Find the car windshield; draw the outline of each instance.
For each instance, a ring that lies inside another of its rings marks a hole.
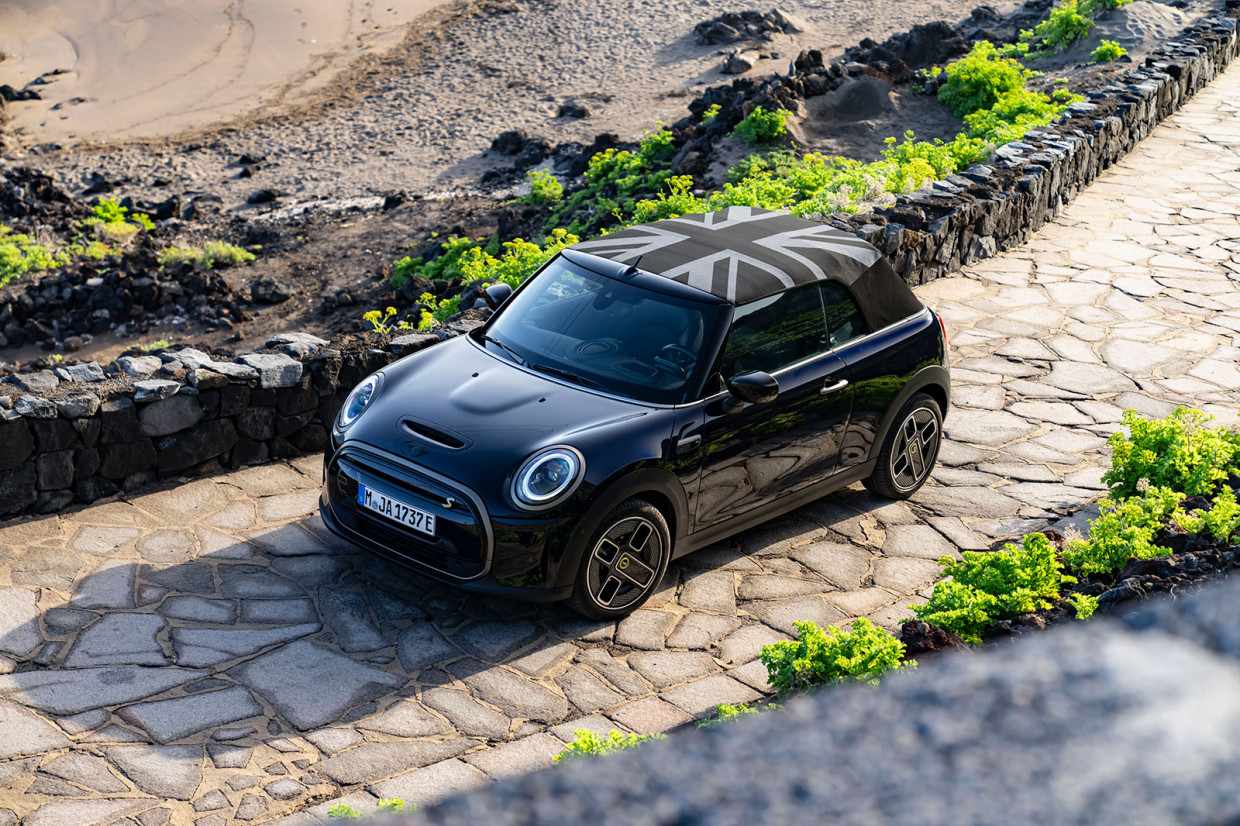
[[[483,338],[486,346],[530,368],[585,386],[650,403],[673,404],[684,401],[701,355],[719,314],[719,305],[692,301],[591,272],[560,257],[552,261],[534,279],[508,301]]]

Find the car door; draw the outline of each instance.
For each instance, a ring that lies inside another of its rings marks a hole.
[[[876,435],[886,413],[902,390],[915,360],[905,348],[895,347],[890,339],[882,335],[873,335],[855,300],[841,284],[825,281],[823,289],[830,343],[833,352],[845,362],[854,391],[852,414],[846,435],[843,440],[839,462],[841,469],[863,463],[870,455]]]
[[[684,456],[686,446],[694,447],[695,466],[680,466],[697,531],[745,513],[823,479],[835,470],[850,412],[852,391],[843,361],[831,353],[820,287],[816,283],[737,307],[720,360],[718,372],[709,387],[717,392],[677,419],[677,452]],[[725,412],[725,380],[756,369],[771,374],[779,381],[780,393],[772,403],[747,404],[738,412]]]

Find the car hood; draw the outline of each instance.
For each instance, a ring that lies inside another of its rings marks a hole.
[[[590,458],[603,452],[595,449],[633,429],[649,429],[652,417],[665,420],[670,435],[670,418],[656,415],[664,411],[640,403],[604,396],[520,368],[503,356],[494,356],[462,335],[398,361],[383,370],[384,384],[379,396],[346,433],[347,441],[359,441],[396,454],[479,489],[496,487],[526,456],[543,447],[569,443],[586,455],[588,477],[614,471],[592,466]]]

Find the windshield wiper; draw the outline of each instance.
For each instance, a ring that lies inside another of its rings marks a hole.
[[[527,366],[535,370],[553,375],[588,387],[599,388],[604,387],[600,383],[588,378],[579,375],[553,366],[540,364],[531,364],[527,363]]]
[[[488,334],[484,333],[478,337],[484,342],[489,342],[494,344],[510,354],[515,359],[517,363],[523,366],[527,364],[526,360],[514,349],[503,342]]]

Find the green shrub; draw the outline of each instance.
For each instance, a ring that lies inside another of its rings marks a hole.
[[[1230,541],[1240,528],[1240,507],[1231,488],[1224,486],[1215,499],[1211,509],[1202,513],[1202,518],[1206,528],[1217,541],[1224,542]]]
[[[559,203],[563,198],[563,187],[559,180],[550,172],[542,170],[531,170],[526,174],[530,181],[531,191],[524,199],[525,203],[538,205]]]
[[[109,255],[115,254],[119,251],[114,247],[102,241],[96,240],[92,240],[84,243],[70,245],[68,251],[73,255],[90,260],[100,260]]]
[[[1168,488],[1186,495],[1211,495],[1218,484],[1227,478],[1230,471],[1240,469],[1240,431],[1230,431],[1223,427],[1207,428],[1212,416],[1182,406],[1165,418],[1153,420],[1144,418],[1134,410],[1124,411],[1123,420],[1131,435],[1118,431],[1107,440],[1112,452],[1112,467],[1101,478],[1110,486],[1112,498],[1121,499],[1139,493],[1139,485]]]
[[[209,268],[216,265],[227,266],[237,265],[255,260],[254,254],[238,246],[222,242],[207,242],[203,246],[205,266]]]
[[[1021,33],[1023,39],[1014,44],[1001,44],[996,47],[997,54],[1002,58],[1021,59],[1030,57],[1030,47],[1029,40],[1032,36],[1032,30],[1024,30]],[[1030,38],[1023,38],[1027,34]]]
[[[1036,533],[1025,536],[1021,547],[1009,543],[1002,550],[990,552],[964,551],[960,562],[946,556],[939,560],[944,575],[951,578],[939,582],[927,602],[912,609],[917,618],[959,635],[971,644],[979,644],[986,629],[996,621],[1051,607],[1060,597],[1062,585],[1077,581],[1064,573],[1055,549],[1044,534]]]
[[[495,248],[490,244],[486,249],[467,239],[453,238],[443,245],[445,251],[440,259],[446,259],[437,271],[442,277],[453,271],[467,282],[485,279],[506,283],[515,288],[562,249],[579,242],[579,237],[557,228],[546,239],[542,247],[519,238],[497,245],[503,248],[502,254],[495,258],[488,250]],[[429,293],[424,293],[419,300],[423,307],[420,311],[417,329],[424,332],[460,312],[460,294],[441,300]],[[389,308],[390,315],[372,311],[362,316],[377,330],[385,332],[409,328],[408,322],[394,322],[395,308]],[[406,259],[409,263],[402,284],[418,266],[425,274],[439,259],[425,265],[414,263],[421,259]],[[397,262],[398,271],[402,262]]]
[[[1101,515],[1090,523],[1088,538],[1069,541],[1063,555],[1065,562],[1074,570],[1083,574],[1108,573],[1121,567],[1131,558],[1152,558],[1170,554],[1169,549],[1153,544],[1153,537],[1176,512],[1183,495],[1168,488],[1150,487],[1140,495],[1121,500],[1102,499],[1099,503]]]
[[[721,104],[713,104],[704,111],[701,117],[701,123],[709,123],[717,117],[721,110]]]
[[[554,763],[563,764],[582,759],[591,758],[633,749],[651,740],[665,739],[663,734],[641,735],[627,734],[613,728],[605,738],[587,729],[577,729],[573,743],[568,744],[565,750],[555,756]]]
[[[763,173],[767,173],[778,176],[784,176],[790,174],[799,167],[801,162],[796,153],[788,149],[779,149],[766,153],[753,153],[745,157],[730,168],[728,174],[729,182],[738,183],[747,178]]]
[[[201,247],[185,247],[169,246],[157,253],[157,260],[161,267],[189,262],[193,262],[207,269],[217,266],[231,266],[255,260],[254,254],[240,247],[222,242],[208,242]]]
[[[1073,593],[1068,598],[1068,602],[1071,604],[1075,611],[1077,619],[1084,621],[1090,619],[1094,614],[1098,607],[1098,598],[1092,595],[1077,593]]]
[[[1020,33],[1019,43],[1012,47],[1005,47],[1000,50],[1006,57],[1038,57],[1069,46],[1087,35],[1093,26],[1092,18],[1102,13],[1128,4],[1133,0],[1061,0],[1033,30],[1025,30]],[[1104,46],[1094,51],[1094,63],[1117,59],[1127,52],[1111,41],[1103,41]],[[1111,56],[1098,58],[1100,52]],[[1113,49],[1105,48],[1108,43]]]
[[[1224,485],[1216,496],[1210,508],[1206,510],[1196,510],[1190,515],[1185,515],[1180,512],[1173,514],[1173,518],[1183,530],[1192,532],[1207,531],[1217,542],[1228,542],[1240,528],[1240,506],[1237,502],[1235,494],[1230,487]]]
[[[758,174],[745,179],[737,183],[725,183],[723,190],[712,195],[709,199],[705,209],[711,211],[724,209],[733,206],[746,206],[777,210],[783,210],[792,206],[797,202],[799,194],[795,183],[791,178],[770,174]]]
[[[126,217],[129,211],[126,207],[121,206],[115,199],[103,198],[92,210],[93,216],[96,220],[104,224],[122,224],[126,222]]]
[[[1093,4],[1082,5],[1076,0],[1061,0],[1050,12],[1047,18],[1036,26],[1033,31],[1033,39],[1041,44],[1042,48],[1052,50],[1066,47],[1088,34],[1093,24],[1087,15],[1093,11]]]
[[[504,252],[497,258],[477,247],[467,250],[461,258],[460,265],[463,277],[468,281],[491,279],[508,284],[515,288],[561,250],[579,242],[580,238],[561,229],[556,229],[548,236],[543,247],[517,238],[502,244]]]
[[[154,225],[149,216],[141,213],[130,214],[129,209],[121,205],[114,199],[104,198],[92,208],[92,216],[82,221],[81,226],[92,231],[96,235],[118,243],[125,243],[141,230],[154,230]]]
[[[916,667],[914,661],[902,664],[905,647],[899,640],[867,619],[859,619],[852,622],[851,631],[842,631],[834,626],[824,629],[812,622],[800,621],[794,623],[799,635],[795,641],[782,641],[764,646],[759,657],[768,670],[768,682],[780,693],[801,690],[849,679],[874,683],[888,671]]]
[[[772,703],[767,705],[760,709],[744,704],[737,705],[723,704],[717,705],[714,716],[700,721],[696,724],[698,728],[707,728],[722,724],[732,723],[743,717],[758,715],[781,708],[781,705]]]
[[[1057,100],[1022,88],[1003,95],[991,108],[972,113],[964,117],[968,136],[996,146],[1020,139],[1028,130],[1049,123],[1061,113],[1066,106],[1081,99],[1063,90],[1056,90]]]
[[[693,179],[689,176],[679,176],[668,179],[667,184],[668,192],[659,192],[655,199],[643,199],[635,205],[633,214],[628,224],[638,224],[707,211],[708,203],[692,194]]]
[[[38,244],[28,235],[14,232],[8,226],[0,225],[0,287],[4,286],[16,278],[31,272],[39,272],[56,268],[68,262],[68,257],[63,253],[54,252],[46,246]]]
[[[1018,90],[1023,90],[1026,79],[1036,76],[1014,59],[1001,57],[993,44],[987,41],[979,41],[973,47],[969,54],[948,64],[941,71],[936,68],[932,74],[941,74],[944,79],[938,90],[938,99],[961,117],[992,107],[1004,96]]]
[[[1091,57],[1094,63],[1101,63],[1114,61],[1119,59],[1128,55],[1128,53],[1121,45],[1114,41],[1106,40],[1102,40],[1099,46],[1091,53]]]
[[[373,310],[363,314],[363,320],[371,325],[373,331],[388,334],[398,330],[413,329],[406,321],[397,319],[398,311],[395,307],[389,306],[385,311]],[[422,299],[430,298],[434,302],[433,297],[428,294],[423,294]]]
[[[160,251],[157,255],[157,260],[161,267],[189,262],[194,262],[199,260],[203,253],[202,248],[170,246]]]
[[[380,798],[377,803],[375,815],[384,815],[404,813],[410,813],[418,810],[417,805],[406,805],[403,800],[396,798],[384,799]],[[346,804],[338,803],[330,808],[328,812],[330,819],[360,820],[368,817],[364,813]]]
[[[459,295],[444,299],[438,299],[430,293],[423,293],[419,299],[425,308],[421,310],[419,323],[417,327],[418,331],[427,331],[433,328],[437,323],[442,322],[459,312],[461,299]],[[405,326],[399,326],[395,329],[405,329]]]
[[[462,276],[460,261],[465,252],[476,247],[481,247],[482,242],[460,237],[452,237],[440,245],[441,254],[429,262],[425,262],[423,257],[406,257],[394,262],[390,284],[399,289],[415,275],[433,280],[451,280]],[[498,251],[498,239],[493,237],[492,242],[485,247],[493,252]]]
[[[962,134],[950,143],[918,141],[910,131],[900,140],[889,138],[881,160],[867,164],[855,160],[810,153],[798,158],[792,152],[775,152],[765,156],[751,155],[734,167],[724,188],[707,199],[706,209],[715,210],[734,205],[756,206],[771,209],[790,209],[795,215],[816,219],[833,213],[854,212],[866,205],[894,199],[894,195],[914,190],[986,156],[985,143]]]
[[[590,159],[584,173],[585,185],[563,200],[553,212],[545,225],[548,232],[561,228],[574,235],[586,227],[596,225],[614,212],[631,212],[636,199],[656,193],[671,176],[669,162],[674,150],[673,134],[667,130],[661,129],[644,138],[636,152],[612,149],[597,153]]]
[[[787,112],[781,109],[766,111],[760,106],[756,106],[733,130],[731,134],[752,145],[772,143],[781,139],[787,133],[786,124]]]

